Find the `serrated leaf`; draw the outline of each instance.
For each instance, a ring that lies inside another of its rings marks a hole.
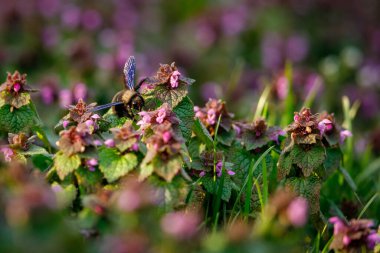
[[[0,130],[13,133],[18,133],[22,131],[25,131],[34,126],[35,122],[34,123],[35,117],[33,112],[28,105],[23,106],[19,108],[13,108],[13,111],[11,111],[11,106],[7,104],[0,108]]]
[[[117,149],[111,148],[104,148],[99,151],[99,169],[104,175],[108,182],[113,182],[125,175],[136,167],[138,163],[137,157],[134,153],[129,153],[122,155]]]
[[[289,153],[282,153],[279,158],[277,166],[278,168],[278,175],[277,173],[278,180],[281,180],[285,178],[290,172],[293,164],[292,156],[289,155]]]
[[[265,135],[258,137],[255,136],[254,132],[250,131],[245,131],[242,136],[242,139],[245,146],[247,150],[251,150],[255,149],[260,148],[266,145],[270,142],[270,139],[266,136]]]
[[[235,135],[233,131],[227,131],[223,129],[220,129],[218,132],[217,140],[221,143],[227,146],[231,146],[232,143],[235,139]]]
[[[76,155],[68,156],[61,152],[57,152],[55,156],[54,161],[54,168],[55,168],[60,179],[62,180],[69,174],[74,171],[80,166],[81,162],[80,156]]]
[[[326,170],[327,175],[331,175],[339,166],[342,159],[342,153],[340,149],[341,148],[327,148],[326,151],[326,158],[324,162],[324,166]]]
[[[194,118],[195,114],[193,110],[194,106],[191,100],[187,97],[185,97],[173,110],[173,111],[180,120],[180,122],[179,126],[181,130],[183,137],[188,141],[190,140],[192,133],[192,129],[194,122]]]
[[[89,187],[94,186],[102,181],[103,177],[102,173],[97,169],[94,170],[96,171],[90,171],[87,167],[81,166],[75,171],[75,175],[77,176],[78,183],[79,185]]]
[[[316,145],[310,146],[312,147],[303,148],[302,146],[298,145],[294,145],[294,146],[290,154],[292,157],[293,163],[297,164],[297,166],[301,168],[304,175],[306,177],[310,176],[314,169],[318,168],[324,161],[325,159],[325,150],[322,146]]]
[[[166,82],[165,84],[161,84],[156,86],[155,90],[155,94],[163,103],[167,103],[173,108],[177,106],[183,99],[187,94],[188,92],[187,88],[188,88],[186,84],[181,84],[176,88],[171,88]]]
[[[315,144],[320,137],[318,134],[309,134],[305,136],[297,136],[295,140],[295,143],[300,144]]]
[[[288,178],[285,181],[285,186],[289,187],[293,191],[297,194],[307,199],[309,203],[310,211],[311,214],[315,214],[319,212],[319,203],[321,184],[320,180],[316,177],[315,176],[311,176],[311,177],[304,178],[300,178],[296,177]]]
[[[213,145],[213,140],[210,134],[206,128],[200,121],[201,120],[197,119],[194,121],[193,130],[196,136],[200,139],[202,143],[206,144],[207,147],[212,147]]]
[[[145,180],[148,177],[153,173],[154,169],[153,163],[141,163],[139,177],[139,181]]]
[[[179,155],[169,159],[168,161],[162,161],[161,159],[157,158],[152,161],[154,161],[153,165],[155,173],[166,180],[167,182],[171,182],[173,178],[178,172],[182,167],[183,161],[182,163],[182,159]]]
[[[227,160],[232,161],[230,162],[234,164],[235,169],[233,170],[237,173],[233,176],[233,180],[240,185],[243,183],[248,173],[248,170],[251,162],[254,157],[251,153],[244,148],[240,143],[235,143],[227,154]]]

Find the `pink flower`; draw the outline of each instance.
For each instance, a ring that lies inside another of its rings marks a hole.
[[[282,76],[278,78],[276,82],[276,88],[277,96],[282,100],[284,100],[286,97],[288,93],[288,88],[289,84],[288,83],[288,79],[284,76]]]
[[[328,119],[324,119],[318,123],[318,128],[320,131],[321,135],[322,135],[326,132],[328,132],[332,130],[333,126],[332,122]]]
[[[161,221],[161,227],[164,232],[169,235],[177,239],[186,239],[190,238],[196,234],[199,221],[199,217],[195,213],[176,212],[172,213],[169,213],[165,215]]]
[[[93,120],[86,120],[85,122],[86,126],[90,127],[93,126],[95,125],[93,124],[95,124]]]
[[[137,152],[139,150],[139,146],[138,143],[134,143],[131,148],[133,151]]]
[[[95,171],[95,166],[99,165],[98,164],[98,163],[97,159],[93,158],[90,159],[89,158],[86,162],[86,166],[87,165],[89,170],[91,171]]]
[[[164,132],[162,138],[163,136],[163,139],[164,143],[168,143],[170,140],[172,136],[170,132],[169,131],[165,131],[167,132]]]
[[[21,87],[20,83],[15,83],[13,87],[13,90],[17,93],[21,88]]]
[[[115,143],[113,139],[108,139],[103,143],[109,148],[115,147]]]
[[[346,232],[345,231],[347,228],[344,222],[338,217],[334,216],[335,217],[331,217],[329,220],[330,223],[334,224],[334,235],[337,235],[342,232]]]
[[[67,106],[71,105],[72,101],[72,95],[70,90],[66,89],[59,91],[59,101],[60,105],[62,108],[66,108]]]
[[[158,110],[158,115],[156,119],[156,122],[160,124],[162,124],[166,116],[166,109],[164,108],[162,108]]]
[[[65,129],[66,129],[70,122],[68,120],[64,120],[62,124]]]
[[[100,119],[100,116],[97,114],[95,114],[91,116],[91,118],[96,120]]]
[[[126,189],[122,191],[119,198],[118,199],[118,207],[122,210],[129,212],[131,212],[139,208],[142,204],[142,200],[140,196],[139,192],[137,192],[132,189]]]
[[[75,101],[78,101],[80,99],[85,99],[87,95],[88,91],[86,85],[82,83],[76,83],[73,89],[73,93]]]
[[[172,88],[177,88],[179,83],[180,72],[176,70],[176,71],[173,72],[170,78],[170,83]]]
[[[297,227],[301,227],[305,225],[307,221],[308,215],[308,205],[307,200],[301,197],[297,197],[297,198],[293,200],[290,204],[287,209],[287,215],[290,222],[293,226]]]
[[[352,133],[348,130],[344,130],[340,132],[340,143],[343,144],[343,143],[347,137],[351,137],[352,135]]]
[[[227,170],[227,173],[231,176],[235,175],[235,172],[231,170]]]
[[[143,111],[138,114],[143,118],[141,120],[137,122],[137,126],[138,125],[150,124],[151,122],[151,117],[148,112]]]
[[[375,232],[377,231],[373,231],[372,233],[368,235],[367,240],[367,245],[370,250],[373,250],[377,244],[380,244],[380,235]]]
[[[102,144],[103,143],[99,140],[94,140],[93,143],[94,146],[101,146]]]
[[[205,171],[201,171],[199,174],[199,177],[203,177],[207,174],[206,173]]]
[[[10,162],[12,159],[13,154],[14,156],[14,152],[11,148],[7,147],[4,147],[0,149],[0,152],[3,152],[5,160],[5,161]]]
[[[301,121],[300,120],[300,116],[296,114],[294,117],[294,121],[297,122]]]
[[[209,109],[207,113],[207,121],[210,125],[214,125],[216,122],[216,113],[215,109]]]

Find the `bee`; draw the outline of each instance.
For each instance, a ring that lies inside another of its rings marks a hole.
[[[133,119],[136,113],[141,111],[144,106],[145,102],[142,96],[138,91],[141,86],[146,79],[146,78],[142,79],[136,86],[135,83],[135,78],[136,64],[134,56],[130,56],[125,64],[123,71],[124,79],[124,83],[125,89],[119,92],[113,97],[112,102],[107,104],[94,107],[91,111],[93,112],[105,109],[112,107],[113,113],[120,117],[127,117]]]

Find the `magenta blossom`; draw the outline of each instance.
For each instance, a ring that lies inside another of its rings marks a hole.
[[[78,83],[74,85],[73,89],[73,93],[74,99],[75,101],[79,101],[79,99],[83,99],[84,100],[87,96],[88,91],[86,85],[82,83]]]
[[[328,119],[324,119],[318,123],[318,128],[320,131],[321,135],[322,135],[326,132],[327,132],[331,131],[333,127],[333,123]]]
[[[156,120],[157,123],[162,124],[164,120],[167,115],[166,112],[166,108],[162,108],[158,110],[158,112]]]
[[[0,148],[0,153],[1,151],[4,155],[5,161],[9,162],[11,161],[14,154],[14,152],[11,148],[7,147],[4,147]]]
[[[104,141],[104,143],[108,148],[112,148],[115,147],[115,141],[112,139],[106,139],[108,140]]]
[[[216,113],[215,109],[209,109],[207,112],[207,121],[210,125],[214,125],[216,122]]]
[[[301,197],[297,197],[297,198],[293,200],[290,204],[287,209],[287,215],[290,222],[294,227],[301,227],[305,225],[307,221],[308,215],[308,204],[307,200]]]
[[[192,237],[196,234],[199,223],[199,217],[195,213],[176,212],[170,213],[165,215],[161,221],[161,227],[164,232],[169,235],[175,238],[180,239],[187,239]]]
[[[98,164],[98,160],[94,158],[90,158],[92,159],[88,159],[86,162],[86,164],[89,170],[91,171],[95,171],[95,166],[99,165]]]
[[[170,131],[166,131],[165,133],[164,131],[162,138],[163,136],[163,139],[164,143],[168,143],[170,140],[172,136]]]
[[[340,143],[343,144],[343,143],[347,137],[351,137],[352,135],[351,131],[347,130],[342,130],[340,133]]]
[[[170,83],[172,88],[177,88],[179,84],[179,78],[181,75],[179,71],[177,70],[175,70],[172,74],[170,78]]]
[[[64,120],[62,124],[65,129],[66,129],[70,122],[68,120]]]

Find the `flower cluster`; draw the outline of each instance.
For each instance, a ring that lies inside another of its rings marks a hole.
[[[294,122],[285,129],[287,133],[291,135],[292,140],[297,144],[311,144],[316,143],[319,138],[320,140],[320,131],[318,127],[318,115],[313,115],[309,108],[304,108],[299,112],[295,112],[294,118]]]
[[[127,150],[138,151],[139,148],[138,143],[140,135],[140,133],[134,130],[133,126],[131,121],[126,121],[122,127],[120,128],[112,128],[109,130],[113,133],[114,137],[113,139],[109,139],[105,141],[106,146],[109,147],[115,147],[122,152],[126,151]]]
[[[374,225],[373,221],[364,219],[358,220],[354,219],[347,223],[338,217],[333,217],[329,219],[330,223],[334,224],[334,238],[329,248],[337,251],[348,252],[358,252],[364,247],[369,250],[373,250],[376,245],[380,243],[380,236],[377,231],[373,229]]]
[[[68,156],[75,155],[73,154],[81,153],[85,151],[86,142],[84,137],[82,133],[78,131],[77,127],[71,126],[69,129],[61,131],[60,134],[60,138],[56,143],[62,152]]]
[[[29,92],[34,91],[27,85],[26,74],[20,74],[17,70],[12,74],[8,72],[6,80],[0,87],[0,106],[8,103],[11,107],[11,111],[14,108],[19,108],[30,103],[30,96]]]
[[[226,170],[227,174],[231,176],[235,175],[235,173],[232,169],[232,164],[228,162],[224,162],[224,165],[223,162],[223,153],[221,152],[217,152],[214,154],[213,152],[209,152],[205,151],[200,155],[201,163],[201,167],[200,165],[201,172],[199,173],[199,177],[203,177],[208,173],[212,172],[214,168],[214,164],[216,161],[215,168],[215,172],[217,177],[221,177],[223,172],[223,165]]]
[[[2,152],[4,156],[6,162],[25,161],[25,159],[21,153],[28,150],[35,139],[36,137],[35,135],[28,137],[25,133],[21,132],[17,134],[8,133],[8,142],[9,144],[0,148],[0,152]]]
[[[221,118],[220,125],[224,130],[229,131],[232,125],[232,114],[228,113],[225,104],[222,100],[210,99],[206,104],[204,108],[201,108],[197,106],[194,107],[195,117],[199,119],[207,128],[213,136],[215,133],[216,127],[219,117]]]
[[[138,124],[140,126],[140,130],[143,131],[149,128],[156,126],[165,122],[168,122],[172,124],[178,124],[179,122],[175,114],[171,109],[167,103],[165,103],[162,105],[157,109],[153,111],[143,111],[138,114],[141,116],[141,120],[137,122],[137,126]]]
[[[145,84],[153,88],[158,85],[162,85],[164,84],[171,88],[171,89],[175,89],[179,87],[180,83],[181,82],[187,85],[189,85],[193,82],[191,80],[187,78],[182,76],[182,75],[178,70],[174,62],[171,64],[160,64],[160,66],[155,76],[150,77],[145,80]]]

